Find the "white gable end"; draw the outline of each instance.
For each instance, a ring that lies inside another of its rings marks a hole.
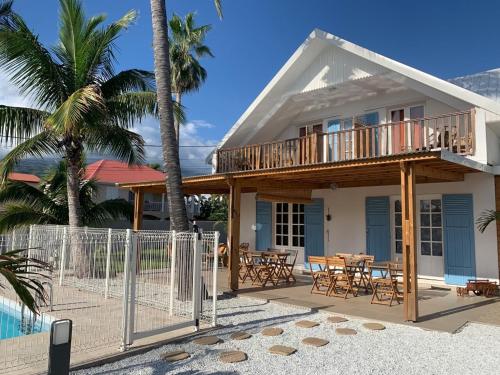
[[[291,92],[305,92],[324,88],[329,86],[341,84],[350,81],[365,78],[386,72],[386,69],[365,59],[343,50],[335,46],[328,46],[316,58],[303,72],[292,87]]]

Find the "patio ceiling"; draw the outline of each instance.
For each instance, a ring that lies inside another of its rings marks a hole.
[[[229,194],[230,184],[237,179],[240,183],[242,193],[275,190],[318,189],[340,188],[369,186],[400,185],[401,162],[414,162],[417,168],[416,184],[457,181],[463,181],[466,173],[478,172],[475,168],[441,159],[441,152],[426,152],[426,153],[402,155],[371,159],[320,164],[302,167],[278,168],[270,170],[234,172],[230,173],[201,176],[187,177],[183,179],[183,190],[186,195],[199,194]],[[166,193],[165,181],[151,181],[139,183],[119,184],[120,188],[156,193]]]

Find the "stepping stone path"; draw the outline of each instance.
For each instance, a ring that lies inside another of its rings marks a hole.
[[[319,323],[312,321],[306,320],[296,321],[295,325],[302,328],[311,328],[315,327],[319,325]]]
[[[330,341],[319,338],[312,337],[308,337],[302,340],[302,342],[303,344],[312,346],[317,347],[319,347],[327,345],[329,342]]]
[[[246,332],[242,331],[240,332],[236,332],[232,334],[231,334],[230,338],[233,340],[244,340],[249,338],[253,336],[252,335]]]
[[[184,351],[180,350],[176,351],[167,352],[161,355],[161,359],[168,362],[174,362],[184,360],[190,357],[190,354]]]
[[[283,329],[279,328],[266,328],[262,331],[262,335],[265,336],[278,336],[282,334],[283,333]]]
[[[294,348],[281,345],[276,345],[269,348],[269,351],[270,353],[284,356],[288,356],[296,352],[297,350]]]
[[[247,360],[247,354],[241,351],[229,351],[227,352],[223,352],[219,354],[219,358],[221,362],[226,363],[236,363],[241,362]]]
[[[214,345],[220,342],[222,340],[216,336],[203,336],[205,337],[200,337],[193,340],[193,343],[200,345]]]
[[[340,335],[356,335],[357,333],[357,331],[353,329],[347,328],[337,328],[336,331],[337,334]]]
[[[384,330],[386,328],[383,324],[377,323],[364,323],[363,326],[368,329],[371,330]]]
[[[340,316],[331,316],[327,318],[328,321],[332,323],[339,323],[346,322],[349,320],[345,318]]]

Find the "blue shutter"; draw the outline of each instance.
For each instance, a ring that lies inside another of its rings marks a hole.
[[[443,214],[444,248],[445,278],[446,284],[463,285],[471,278],[475,278],[476,273],[475,266],[474,223],[473,216],[473,202],[471,194],[443,195]]]
[[[324,255],[324,206],[322,198],[314,198],[312,203],[304,205],[305,238],[304,237],[305,245],[305,260],[307,261],[307,256],[320,256]]]
[[[375,261],[386,261],[391,259],[391,247],[390,224],[390,202],[389,197],[366,197],[366,246],[367,254],[375,256]]]
[[[272,247],[272,203],[264,201],[256,201],[256,250],[266,250]]]

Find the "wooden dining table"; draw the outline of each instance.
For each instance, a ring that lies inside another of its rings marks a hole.
[[[262,286],[265,287],[269,281],[274,285],[276,285],[281,281],[287,282],[289,278],[286,271],[286,262],[291,253],[286,251],[278,251],[270,250],[266,251],[249,251],[247,252],[254,260],[258,264],[264,268],[259,271],[267,276],[262,281]]]

